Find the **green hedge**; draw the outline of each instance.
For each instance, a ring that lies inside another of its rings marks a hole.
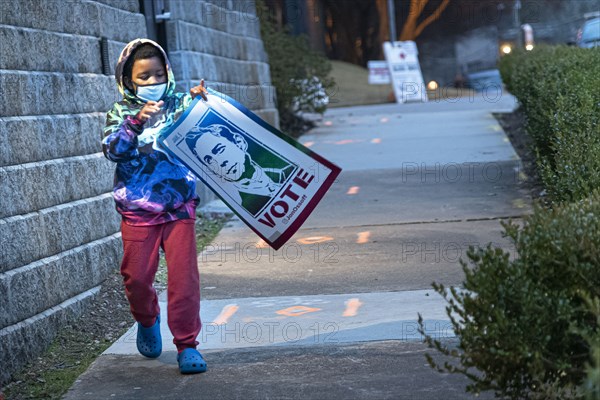
[[[467,255],[469,263],[461,261],[465,276],[462,290],[434,284],[434,288],[449,302],[448,313],[460,342],[457,349],[450,350],[443,344],[425,335],[427,342],[447,356],[455,357],[455,363],[447,362],[441,367],[428,355],[429,363],[441,371],[464,374],[472,381],[466,390],[476,393],[492,389],[497,395],[517,399],[600,399],[600,50],[559,47],[538,47],[533,52],[518,52],[501,60],[500,70],[507,89],[517,97],[527,117],[527,130],[533,141],[542,177],[553,202],[553,208],[535,207],[533,214],[523,219],[523,225],[503,224],[506,236],[512,240],[516,254],[512,255],[498,248],[470,249]]]
[[[492,390],[498,395],[516,399],[527,398],[550,399],[586,398],[597,399],[600,394],[600,314],[600,191],[596,191],[592,196],[584,200],[547,209],[537,207],[533,215],[526,217],[522,227],[509,223],[504,225],[506,234],[514,244],[518,257],[512,260],[510,254],[498,248],[472,249],[468,252],[469,264],[461,261],[465,275],[464,291],[435,284],[434,288],[449,302],[448,313],[460,342],[458,350],[449,350],[442,344],[428,337],[427,342],[445,354],[458,357],[458,365],[447,363],[442,369],[428,356],[430,363],[442,371],[465,374],[472,382],[466,390],[473,392]]]
[[[586,197],[594,188],[600,188],[600,49],[584,49],[562,46],[547,47],[541,46],[530,52],[521,51],[502,58],[500,65],[501,74],[508,90],[517,97],[527,117],[527,130],[534,142],[542,179],[552,200],[557,202],[576,200]]]

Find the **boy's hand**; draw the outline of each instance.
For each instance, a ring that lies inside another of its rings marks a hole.
[[[190,94],[194,100],[199,94],[206,102],[207,98],[207,91],[205,85],[204,79],[200,80],[200,85],[197,86],[190,89]]]
[[[144,106],[139,112],[136,117],[139,120],[144,123],[154,115],[160,111],[160,107],[164,106],[164,101],[160,100],[162,101],[157,102],[153,101],[148,101]]]

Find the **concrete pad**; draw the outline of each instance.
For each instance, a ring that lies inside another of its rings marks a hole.
[[[471,163],[489,163],[502,161],[519,160],[503,130],[493,116],[486,111],[463,111],[461,112],[442,112],[428,115],[424,119],[422,114],[406,114],[343,116],[327,119],[317,128],[301,138],[301,142],[347,171],[393,168],[401,168],[405,165],[437,165]]]
[[[477,93],[470,97],[465,97],[454,99],[431,99],[426,103],[409,103],[401,104],[393,103],[373,105],[357,106],[334,108],[329,108],[324,116],[326,118],[341,115],[356,115],[405,114],[425,113],[429,114],[452,111],[452,112],[471,111],[476,111],[481,110],[490,113],[509,113],[514,111],[518,106],[518,100],[508,92],[501,90],[485,93]]]
[[[441,296],[432,290],[413,291],[374,293],[360,293],[337,295],[290,296],[215,300],[201,301],[201,318],[204,327],[197,339],[201,350],[228,349],[249,347],[334,344],[383,340],[423,340],[422,335],[418,333],[417,317],[419,313],[424,317],[426,333],[440,340],[455,337],[445,310],[447,303]],[[138,354],[136,343],[137,325],[134,325],[125,335],[106,350],[103,354]],[[173,338],[166,325],[167,318],[166,293],[162,294],[160,304],[162,320],[161,331],[164,350],[173,349]]]
[[[406,165],[404,169],[390,169],[342,172],[328,192],[304,224],[302,229],[344,226],[352,226],[461,221],[485,219],[518,218],[531,213],[531,197],[524,185],[524,177],[518,163],[510,161],[484,164],[473,163],[426,167]],[[222,201],[211,202],[206,209],[209,215],[214,209],[228,210]]]
[[[342,173],[313,213],[304,224],[303,228],[317,228],[338,226],[412,223],[450,221],[514,217],[525,215],[531,212],[531,199],[529,193],[523,187],[524,182],[519,165],[509,161],[485,164],[460,164],[423,168],[413,165],[408,165],[403,169],[391,169],[360,171],[346,171]]]
[[[435,281],[446,284],[461,284],[464,275],[458,259],[464,258],[469,245],[486,246],[489,242],[512,252],[510,241],[502,237],[502,227],[497,220],[482,221],[371,226],[306,229],[301,229],[278,251],[263,246],[256,235],[240,222],[230,224],[199,257],[199,265],[203,299],[231,298],[233,293],[240,297],[290,296],[430,289],[431,282]]]
[[[420,342],[386,341],[341,345],[269,347],[257,349],[236,349],[203,352],[208,364],[208,372],[198,375],[182,375],[178,372],[175,352],[169,352],[154,360],[146,359],[141,356],[124,356],[104,355],[97,359],[86,373],[82,375],[65,396],[64,400],[107,399],[208,399],[349,399],[440,400],[463,400],[476,398],[465,393],[466,378],[456,375],[440,374],[427,365],[425,354],[430,353],[440,362],[445,361]],[[478,396],[479,400],[493,398],[490,394]]]

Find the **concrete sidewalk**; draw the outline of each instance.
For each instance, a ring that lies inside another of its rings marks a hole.
[[[355,107],[328,112],[319,126],[300,141],[345,169],[321,204],[292,239],[278,251],[267,248],[240,220],[232,220],[199,257],[202,287],[201,317],[205,325],[198,339],[210,369],[205,375],[183,376],[178,373],[174,346],[168,328],[163,324],[163,356],[153,361],[136,354],[134,327],[102,355],[66,394],[65,399],[146,399],[195,398],[376,399],[465,399],[466,378],[437,373],[427,365],[424,353],[437,354],[422,344],[416,321],[419,313],[423,316],[427,333],[452,345],[457,342],[445,311],[446,302],[431,289],[431,282],[460,285],[463,275],[459,260],[470,246],[484,246],[488,243],[513,251],[501,233],[500,219],[519,218],[530,212],[530,199],[520,185],[523,179],[518,158],[490,111],[510,110],[515,100],[509,96],[496,103],[459,103]],[[162,313],[166,312],[164,293],[161,297]]]

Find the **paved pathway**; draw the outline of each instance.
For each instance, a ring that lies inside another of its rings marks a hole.
[[[67,394],[66,399],[125,398],[129,399],[210,398],[280,398],[327,399],[331,398],[384,399],[465,399],[463,377],[439,374],[426,365],[424,353],[430,351],[419,341],[416,319],[421,312],[428,333],[452,345],[456,341],[445,312],[445,302],[431,288],[431,281],[459,285],[463,276],[459,261],[470,245],[494,244],[512,250],[501,234],[500,219],[517,218],[529,212],[529,199],[520,186],[522,177],[519,160],[490,111],[511,111],[515,99],[505,95],[496,103],[462,100],[455,103],[439,103],[354,107],[329,111],[318,127],[300,141],[345,169],[329,193],[299,232],[278,252],[269,249],[237,219],[230,223],[200,257],[202,288],[201,316],[205,326],[198,339],[210,369],[200,376],[180,376],[177,371],[172,337],[163,323],[164,354],[157,360],[144,359],[135,350],[135,326],[100,357]],[[161,297],[162,313],[166,313],[164,293]]]

